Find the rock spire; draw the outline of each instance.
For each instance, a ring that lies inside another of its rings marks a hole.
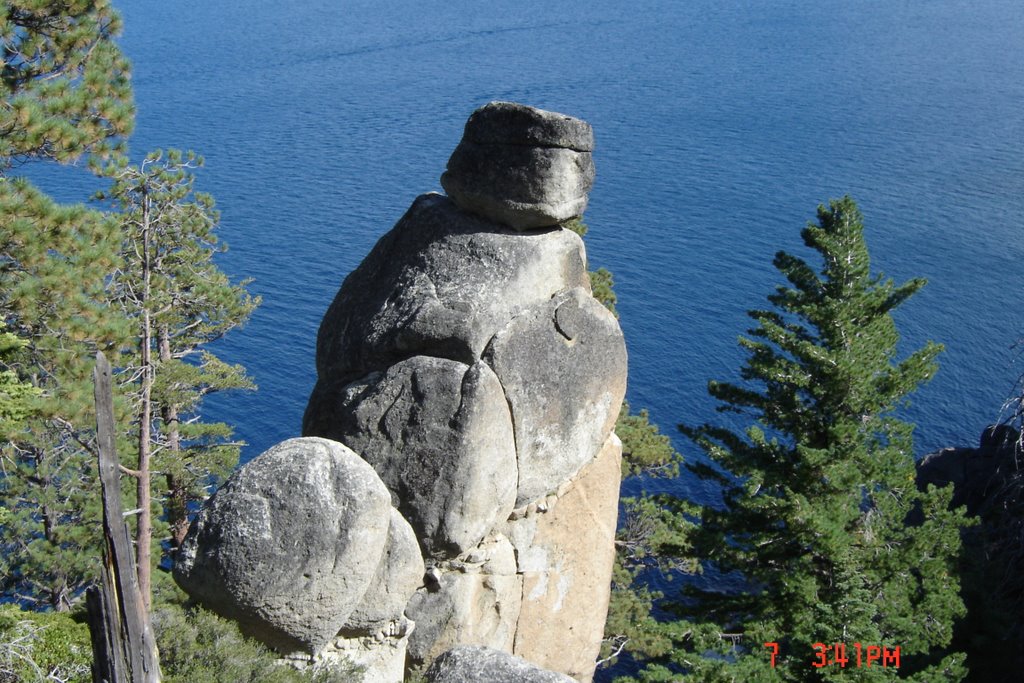
[[[317,382],[304,415],[303,438],[286,441],[242,467],[204,507],[190,531],[174,574],[184,589],[286,655],[316,661],[344,654],[368,666],[368,681],[400,681],[402,668],[422,669],[454,646],[484,646],[584,682],[591,679],[606,616],[614,551],[621,445],[612,430],[626,389],[626,349],[616,318],[591,296],[582,240],[559,223],[582,214],[594,176],[592,130],[578,119],[513,103],[493,102],[474,112],[441,180],[449,196],[423,194],[346,279],[322,321],[317,342]]]

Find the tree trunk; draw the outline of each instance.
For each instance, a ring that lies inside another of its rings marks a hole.
[[[142,248],[142,325],[140,339],[141,389],[140,424],[138,441],[137,498],[138,515],[136,533],[137,570],[139,586],[145,610],[149,611],[151,604],[151,553],[152,533],[150,475],[153,367],[151,349],[152,344],[151,299],[150,224],[149,198],[144,196],[143,205]]]
[[[111,369],[103,353],[98,353],[94,375],[96,404],[99,470],[103,508],[104,549],[102,571],[102,590],[90,589],[87,595],[88,618],[94,656],[93,683],[160,683],[159,658],[148,610],[144,602],[137,579],[136,565],[133,561],[130,534],[123,515],[119,482],[119,465],[115,447]]]
[[[172,549],[179,548],[189,528],[188,511],[188,497],[185,483],[170,471],[166,476],[168,491],[168,498],[166,507],[167,519],[170,528]],[[161,418],[166,430],[168,459],[177,464],[182,457],[179,424],[179,414],[177,405],[161,405]],[[169,329],[162,325],[157,331],[159,359],[162,364],[172,361]]]

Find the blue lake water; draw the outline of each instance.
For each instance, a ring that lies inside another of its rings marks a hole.
[[[421,192],[433,191],[471,110],[493,99],[514,100],[583,117],[595,127],[597,178],[587,216],[590,263],[613,271],[630,355],[629,401],[647,407],[665,430],[715,417],[704,388],[708,379],[735,379],[743,356],[734,340],[780,278],[770,264],[776,249],[800,251],[799,231],[821,202],[848,192],[861,204],[876,268],[899,280],[924,275],[931,283],[897,313],[907,350],[933,339],[946,345],[939,375],[916,394],[906,416],[917,423],[917,452],[971,442],[995,419],[1021,371],[1010,346],[1024,331],[1020,305],[1024,182],[1024,6],[1017,0],[714,0],[617,2],[610,0],[423,1],[178,0],[172,3],[121,3],[139,110],[133,153],[169,146],[195,149],[208,160],[198,185],[215,196],[222,214],[221,236],[232,246],[220,263],[265,300],[249,325],[218,344],[217,353],[248,368],[260,391],[212,398],[208,413],[235,424],[248,458],[297,433],[313,379],[316,327],[344,277]],[[39,172],[40,182],[65,199],[82,199],[93,181],[80,174]],[[685,492],[686,481],[662,484]]]

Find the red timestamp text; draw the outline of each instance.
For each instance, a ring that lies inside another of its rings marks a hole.
[[[849,646],[844,643],[827,644],[819,642],[813,644],[814,658],[811,665],[817,668],[822,668],[830,666],[837,666],[841,668],[870,668],[874,667],[899,668],[900,664],[900,646],[893,647],[881,645],[864,645],[858,641]],[[771,667],[775,667],[776,659],[779,654],[779,646],[777,642],[767,642],[763,644],[769,651]]]

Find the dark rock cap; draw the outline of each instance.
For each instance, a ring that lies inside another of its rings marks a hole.
[[[475,111],[468,120],[462,139],[452,154],[440,183],[458,208],[520,231],[554,226],[584,213],[595,175],[592,153],[593,133],[590,125],[580,119],[519,104],[504,102],[493,102]]]
[[[592,152],[594,148],[593,128],[586,121],[560,113],[548,111],[513,102],[494,101],[474,111],[465,125],[464,138],[480,144],[500,144],[563,148],[581,152]]]

